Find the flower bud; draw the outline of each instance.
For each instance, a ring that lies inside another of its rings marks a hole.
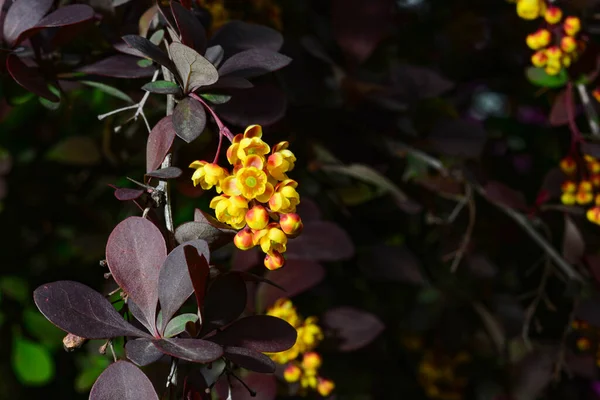
[[[600,102],[600,88],[596,88],[592,93],[592,94],[596,101]]]
[[[577,169],[577,165],[574,159],[570,157],[564,157],[560,162],[560,168],[565,174],[569,175],[573,174],[576,170]]]
[[[280,219],[280,224],[281,228],[286,235],[290,237],[296,237],[302,232],[303,228],[303,224],[301,219],[299,215],[295,213],[289,213],[285,214],[281,214]]]
[[[577,49],[577,43],[576,41],[573,37],[569,36],[566,36],[561,39],[561,43],[560,46],[563,51],[569,53]]]
[[[540,50],[533,54],[531,58],[532,65],[536,67],[543,67],[547,64],[548,59],[543,50]]]
[[[577,189],[577,184],[574,182],[569,180],[565,180],[561,185],[561,188],[562,192],[567,193],[575,193]]]
[[[567,35],[572,36],[576,35],[579,31],[581,27],[581,21],[576,17],[568,17],[564,20],[563,27],[564,30]]]
[[[328,397],[335,388],[335,385],[333,381],[326,379],[322,378],[318,378],[317,390],[320,395],[324,397]]]
[[[242,250],[248,250],[255,246],[253,239],[253,235],[250,229],[247,227],[238,232],[235,236],[233,241],[236,247]]]
[[[264,229],[267,225],[269,221],[269,215],[267,211],[262,205],[257,205],[253,207],[246,213],[245,218],[246,222],[251,229],[258,230]]]
[[[304,354],[302,362],[302,367],[306,370],[311,370],[315,371],[316,370],[321,366],[322,362],[321,358],[319,354],[315,352],[308,352]]]
[[[547,23],[550,24],[557,24],[562,18],[562,10],[558,7],[554,6],[550,6],[546,11],[544,17]]]
[[[579,184],[578,192],[590,192],[593,190],[593,186],[590,180],[582,180]]]
[[[581,205],[585,205],[589,204],[593,201],[594,197],[592,192],[586,191],[578,191],[575,197],[577,204]]]
[[[295,364],[289,364],[284,370],[284,378],[287,382],[292,383],[296,382],[300,379],[302,372],[300,368]]]
[[[591,222],[596,224],[600,224],[600,206],[596,206],[587,210],[586,215],[587,219]]]
[[[282,254],[276,251],[272,251],[270,254],[266,254],[266,255],[264,259],[264,264],[267,269],[271,270],[275,270],[280,268],[284,265],[285,261],[285,260]]]
[[[576,202],[575,194],[571,193],[563,193],[561,196],[561,203],[565,205],[574,205]]]

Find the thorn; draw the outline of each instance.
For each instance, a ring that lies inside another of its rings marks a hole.
[[[112,273],[110,272],[106,272],[108,273],[104,273],[103,275],[105,279],[109,279],[112,275]]]
[[[100,267],[107,268],[105,267],[109,267],[108,266],[107,260],[100,260],[99,263]]]

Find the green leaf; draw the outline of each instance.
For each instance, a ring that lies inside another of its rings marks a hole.
[[[46,348],[51,349],[57,348],[62,346],[62,339],[65,335],[65,332],[58,328],[49,321],[36,309],[32,307],[27,307],[23,313],[23,323],[28,332],[33,336],[35,336]]]
[[[0,290],[4,296],[5,296],[21,303],[27,303],[30,297],[30,293],[29,288],[26,281],[20,277],[14,276],[4,276],[0,278]]]
[[[139,67],[146,68],[152,65],[153,61],[148,59],[140,59],[137,63]]]
[[[97,354],[88,354],[86,359],[82,363],[83,365],[80,372],[74,381],[75,390],[80,393],[88,392],[91,388],[98,377],[110,364],[110,360],[105,356]]]
[[[120,99],[132,104],[134,103],[133,99],[122,91],[118,89],[100,82],[82,80],[81,83],[94,88],[98,89],[103,92],[112,96]]]
[[[212,103],[213,104],[222,104],[226,103],[231,99],[231,95],[219,94],[200,94],[201,97],[206,100]]]
[[[12,354],[12,366],[17,378],[22,384],[30,386],[39,386],[47,384],[54,378],[55,372],[54,364],[51,356],[49,352],[46,348],[39,344],[20,337],[16,337],[13,343]]]
[[[154,44],[158,46],[162,41],[164,37],[164,30],[162,29],[159,30],[153,33],[149,40]]]
[[[164,94],[180,94],[181,90],[177,84],[169,81],[159,80],[160,81],[149,82],[142,86],[143,90],[153,93]]]
[[[185,93],[191,92],[202,86],[206,86],[215,83],[220,78],[217,69],[205,58],[194,50],[180,43],[171,43],[169,46],[170,54],[183,83],[183,89]]]
[[[526,75],[528,79],[532,84],[543,87],[552,88],[557,88],[562,87],[566,84],[568,80],[567,70],[563,68],[557,75],[548,75],[543,68],[530,67],[526,69]]]
[[[101,161],[101,154],[97,144],[91,138],[82,136],[73,136],[67,138],[55,146],[47,153],[46,157],[51,160],[66,164],[84,166],[89,166],[97,164]]]
[[[165,337],[169,338],[181,333],[185,330],[185,325],[189,322],[197,322],[198,318],[197,314],[188,313],[179,315],[171,320],[167,325],[165,329],[164,336]]]
[[[39,100],[42,105],[48,109],[52,111],[56,110],[60,107],[62,98],[61,93],[54,85],[48,85],[48,89],[59,98],[59,102],[53,102],[47,99],[42,97],[38,97]]]

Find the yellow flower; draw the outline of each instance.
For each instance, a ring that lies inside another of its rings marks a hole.
[[[328,397],[335,388],[335,385],[333,381],[326,379],[322,378],[318,378],[317,390],[320,395],[324,397]]]
[[[545,4],[543,0],[519,0],[517,3],[517,14],[523,19],[532,20],[537,18],[545,13]]]
[[[581,205],[585,205],[590,204],[593,200],[593,195],[591,192],[585,191],[578,191],[575,197],[577,204]]]
[[[573,181],[567,180],[562,183],[561,188],[562,192],[567,193],[575,193],[577,189],[577,184]]]
[[[552,24],[557,24],[562,18],[562,11],[559,7],[551,6],[546,11],[544,15],[544,17],[547,23]]]
[[[280,229],[276,223],[274,223],[261,230],[254,233],[254,243],[259,244],[263,252],[268,254],[269,253],[275,251],[280,253],[284,253],[286,251],[287,237],[284,232]]]
[[[593,174],[590,179],[594,187],[600,187],[600,174]]]
[[[258,205],[251,208],[246,214],[245,218],[246,222],[251,229],[255,230],[259,230],[263,229],[268,225],[269,221],[269,215],[266,209],[262,205]]]
[[[293,170],[296,158],[292,152],[288,148],[289,144],[286,140],[276,145],[273,149],[273,153],[268,157],[267,164],[267,169],[274,178],[281,181],[288,179],[286,172]]]
[[[600,225],[600,206],[595,206],[586,211],[586,215],[587,219],[591,222]]]
[[[318,370],[322,364],[322,360],[319,354],[315,352],[308,352],[303,355],[302,364],[302,368],[306,371],[310,371],[316,374],[316,370]]]
[[[292,238],[298,236],[302,232],[303,228],[303,224],[301,219],[299,215],[295,213],[288,213],[286,214],[281,214],[279,222],[281,228],[285,234]]]
[[[593,97],[597,100],[596,101],[600,102],[600,88],[596,88],[592,93]]]
[[[276,251],[272,251],[268,253],[267,253],[264,258],[264,264],[267,269],[272,270],[276,270],[282,267],[285,263],[285,259],[282,254]]]
[[[310,317],[305,320],[303,325],[297,329],[298,337],[298,342],[300,342],[301,352],[302,353],[313,350],[320,342],[324,338],[321,328],[317,325],[317,321],[316,317]]]
[[[546,51],[546,56],[547,56],[549,60],[560,60],[562,53],[561,49],[557,46],[550,46]]]
[[[248,250],[255,246],[253,239],[253,235],[249,227],[245,227],[245,228],[239,231],[235,236],[233,241],[236,247],[242,250]]]
[[[316,389],[318,381],[316,376],[314,375],[303,375],[300,380],[300,384],[302,388],[306,389],[310,388],[312,389]]]
[[[229,173],[223,168],[213,163],[208,163],[205,161],[194,161],[188,167],[197,169],[192,176],[194,186],[200,185],[205,191],[215,186],[218,193],[221,193],[220,183]]]
[[[548,59],[543,50],[539,50],[541,51],[538,51],[532,55],[531,60],[532,64],[536,67],[544,67],[546,64]]]
[[[590,180],[582,180],[579,184],[578,190],[581,192],[590,192],[593,190],[593,186]]]
[[[569,36],[566,36],[562,38],[561,43],[561,49],[565,52],[569,53],[577,49],[577,43],[576,41],[573,37]]]
[[[541,29],[529,35],[526,38],[526,42],[528,46],[533,50],[538,50],[545,47],[550,43],[551,39],[551,33],[545,29]]]
[[[274,316],[284,320],[295,328],[301,325],[301,320],[291,300],[285,298],[281,298],[276,301],[272,307],[268,309],[267,314],[268,315]]]
[[[581,27],[581,23],[578,17],[568,17],[564,20],[563,27],[564,31],[567,35],[571,36],[575,36],[579,31]]]
[[[249,155],[258,155],[262,157],[270,152],[270,147],[261,139],[262,135],[262,129],[260,125],[252,125],[247,127],[243,135],[239,134],[235,136],[233,141],[227,151],[227,157],[232,166],[240,161],[244,161]]]
[[[575,194],[571,193],[563,193],[561,196],[561,203],[565,205],[573,205],[576,203],[576,199]]]
[[[564,157],[560,162],[560,168],[565,174],[570,175],[576,172],[577,166],[577,165],[574,159],[570,157]]]
[[[300,202],[299,195],[296,190],[297,182],[291,179],[287,179],[278,184],[275,189],[275,192],[269,200],[269,206],[272,211],[284,213],[292,213],[296,211],[296,207]]]
[[[245,219],[245,215],[248,210],[248,201],[244,198],[240,196],[235,196],[229,197],[222,195],[221,196],[217,196],[211,200],[210,207],[215,209],[215,215],[220,222],[226,223],[237,229],[243,228],[246,224]]]
[[[290,364],[285,368],[284,373],[284,378],[287,382],[292,383],[297,382],[300,378],[302,374],[302,370],[295,364]]]
[[[237,188],[246,199],[253,199],[265,193],[267,182],[267,176],[263,171],[253,167],[243,167],[236,174],[236,179],[235,181]]]

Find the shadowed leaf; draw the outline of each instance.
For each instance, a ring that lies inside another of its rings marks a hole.
[[[567,94],[566,90],[562,90],[555,98],[553,104],[549,117],[549,121],[552,126],[561,126],[567,124],[569,121],[569,114],[567,111],[569,106],[566,101],[567,99]]]
[[[140,78],[151,77],[156,69],[153,66],[141,67],[138,63],[139,58],[128,55],[114,55],[78,69],[79,72],[83,72],[88,74],[121,78]]]
[[[207,243],[203,240],[194,240],[178,246],[169,253],[162,266],[159,274],[158,285],[158,296],[160,303],[162,312],[163,320],[168,322],[171,318],[183,304],[192,294],[194,290],[190,277],[183,247],[186,246],[192,246],[198,250],[208,261],[210,258],[210,254]]]
[[[549,88],[556,88],[563,87],[567,83],[568,79],[568,75],[565,69],[561,69],[557,75],[549,75],[546,73],[544,68],[528,67],[526,70],[526,76],[529,81],[533,84],[539,86]]]
[[[247,297],[246,286],[244,279],[238,274],[229,273],[217,277],[210,286],[204,301],[203,321],[210,324],[213,327],[220,327],[228,324],[240,316],[245,309]]]
[[[185,244],[183,248],[187,265],[187,267],[194,291],[197,302],[198,310],[202,309],[204,302],[207,284],[210,273],[210,269],[206,257],[198,252],[196,248],[190,245]]]
[[[42,29],[55,28],[78,24],[91,20],[94,16],[94,11],[90,6],[83,4],[71,4],[59,8],[39,21],[36,25],[20,34],[14,44],[16,44],[26,39]],[[19,0],[20,2],[24,0]]]
[[[47,348],[41,344],[17,336],[13,340],[11,358],[13,370],[19,382],[27,386],[40,386],[48,384],[54,378],[55,370],[53,359],[51,354]]]
[[[224,52],[223,48],[219,45],[215,45],[208,48],[204,54],[205,58],[209,61],[216,67],[221,63],[224,57]]]
[[[146,320],[152,327],[154,332],[156,308],[158,300],[158,281],[160,268],[167,256],[166,244],[161,232],[153,223],[143,217],[129,217],[117,225],[110,234],[106,248],[106,259],[110,270],[114,279],[143,312]]]
[[[233,253],[231,262],[233,271],[247,271],[260,264],[262,260],[260,254],[259,249],[255,248],[244,251],[236,248]]]
[[[169,167],[165,168],[162,168],[145,174],[148,178],[149,177],[161,179],[165,180],[178,178],[182,173],[181,169],[180,169],[176,167]]]
[[[101,155],[99,147],[91,137],[87,136],[70,136],[57,144],[47,152],[47,159],[64,164],[83,166],[90,166],[98,164],[101,160]]]
[[[210,85],[218,81],[219,75],[215,67],[201,55],[191,48],[181,43],[171,43],[169,47],[172,58],[181,79],[184,93],[188,93],[195,90],[200,87]]]
[[[159,167],[165,158],[173,142],[175,135],[175,129],[174,129],[171,116],[165,116],[154,126],[149,135],[148,138],[146,150],[146,173],[156,170]]]
[[[323,324],[336,333],[336,337],[340,339],[339,350],[344,352],[356,350],[365,346],[372,342],[385,328],[384,324],[374,315],[365,311],[350,307],[344,306],[328,310],[324,315],[322,319]]]
[[[214,34],[210,41],[211,45],[218,45],[222,46],[226,53],[230,55],[236,52],[256,48],[267,49],[273,51],[278,51],[283,44],[283,36],[277,31],[271,28],[264,26],[236,20],[227,23]]]
[[[127,358],[137,365],[140,366],[145,366],[154,363],[164,356],[164,353],[157,349],[153,344],[151,339],[143,338],[126,341],[125,350]]]
[[[43,77],[37,68],[33,68],[26,65],[19,59],[19,57],[13,54],[9,54],[7,58],[6,65],[8,71],[14,80],[20,85],[27,90],[52,102],[56,102],[60,101],[59,97],[52,93],[48,87],[48,84]]]
[[[173,82],[167,81],[155,81],[144,84],[141,89],[152,93],[163,94],[172,94],[179,95],[181,92],[181,90],[177,84]]]
[[[516,400],[533,400],[538,399],[541,394],[551,381],[553,376],[555,365],[555,361],[558,355],[556,349],[548,348],[541,348],[534,351],[524,357],[519,363],[514,370],[513,383],[513,395]]]
[[[196,100],[188,97],[179,102],[173,113],[173,126],[177,135],[185,141],[189,143],[198,138],[203,131],[206,125],[206,113],[202,104]]]
[[[59,328],[78,336],[90,339],[103,339],[121,336],[149,336],[125,321],[104,296],[90,288],[80,283],[71,281],[58,281],[40,286],[34,292],[34,300],[37,307],[44,316]]]
[[[284,116],[287,105],[287,98],[283,92],[278,88],[269,84],[265,84],[255,86],[249,89],[241,90],[231,90],[232,99],[228,102],[222,105],[216,106],[220,117],[237,126],[246,126],[252,124],[257,124],[265,126],[270,125],[278,121]]]
[[[213,251],[230,242],[237,232],[231,228],[223,224],[222,224],[212,217],[206,214],[204,221],[194,221],[185,223],[179,226],[175,232],[175,236],[178,243],[184,243],[191,240],[202,239],[208,243],[210,249]]]
[[[290,324],[283,320],[269,315],[255,315],[242,318],[234,322],[222,331],[210,337],[211,341],[227,346],[242,347],[260,352],[279,352],[284,351],[290,348],[295,344],[297,336],[297,332]]]
[[[11,48],[16,42],[19,36],[25,31],[35,26],[51,8],[53,4],[53,0],[18,0],[9,8],[4,19],[3,33],[4,39]]]
[[[260,373],[272,373],[275,371],[276,367],[275,363],[267,356],[259,352],[241,347],[225,347],[224,352],[225,357],[235,364],[243,368]]]
[[[281,69],[291,62],[291,58],[276,52],[265,49],[251,49],[236,54],[226,60],[219,69],[219,75],[224,76],[228,75],[246,78],[250,78],[258,76]]]
[[[581,260],[585,251],[585,242],[581,232],[570,217],[565,213],[565,222],[562,251],[563,257],[569,264],[578,264]]]
[[[228,76],[226,77],[220,77],[218,81],[214,84],[203,87],[203,90],[208,91],[215,89],[248,89],[254,87],[254,86],[250,81],[245,78],[238,77],[234,76]]]
[[[133,364],[126,361],[117,361],[109,366],[98,378],[94,384],[90,392],[89,400],[158,400],[158,397],[151,382],[141,370]]]
[[[528,210],[527,204],[523,194],[497,181],[489,181],[484,187],[485,195],[491,200],[507,207],[524,211]]]
[[[193,13],[192,11],[186,9],[180,4],[175,2],[171,2],[171,9],[180,33],[182,43],[194,49],[201,54],[205,54],[207,43],[207,39],[205,29]]]
[[[374,246],[367,252],[359,257],[358,263],[365,276],[375,280],[401,282],[419,285],[425,283],[419,266],[420,262],[418,258],[411,252],[406,247],[392,246],[384,244],[379,244]]]
[[[251,372],[243,377],[246,385],[256,392],[256,396],[252,396],[244,386],[236,380],[231,380],[231,395],[230,399],[237,400],[275,400],[277,396],[277,380],[275,375],[266,374],[254,372]],[[226,379],[222,379],[217,382],[216,389],[220,399],[227,399],[228,395],[228,382]]]
[[[325,221],[315,221],[304,224],[302,235],[288,241],[286,255],[289,260],[299,259],[302,260],[327,261],[337,261],[351,258],[354,254],[354,246],[349,235],[341,228],[333,222]]]
[[[157,340],[153,342],[158,349],[164,353],[187,361],[205,363],[211,362],[217,359],[223,355],[223,348],[219,345],[208,340],[196,339],[165,339]]]
[[[472,158],[478,158],[483,150],[484,145],[486,141],[486,132],[480,124],[464,120],[448,120],[440,120],[432,129],[428,137],[432,147],[435,151],[445,155]]]
[[[128,45],[137,50],[146,57],[169,69],[171,72],[176,73],[177,71],[173,62],[165,52],[164,52],[156,45],[149,40],[139,35],[127,35],[122,37],[122,38]]]

